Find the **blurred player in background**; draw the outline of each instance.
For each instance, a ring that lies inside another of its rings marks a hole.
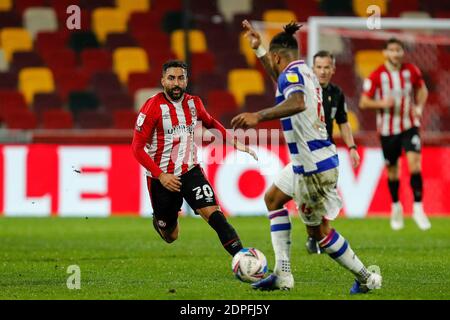
[[[246,29],[256,54],[273,77],[277,79],[277,105],[254,113],[243,113],[232,119],[233,128],[254,128],[258,123],[275,119],[281,119],[284,135],[289,148],[294,173],[290,182],[294,187],[294,199],[300,211],[300,215],[308,230],[308,234],[312,234],[323,250],[356,277],[355,283],[351,289],[350,293],[365,293],[372,289],[381,287],[381,275],[369,272],[351,248],[347,240],[331,227],[329,221],[335,219],[341,208],[341,200],[337,191],[338,167],[338,158],[335,145],[330,142],[326,128],[322,104],[322,89],[312,70],[299,57],[299,49],[294,34],[301,27],[295,23],[289,24],[271,40],[268,54],[261,44],[259,35],[254,31],[248,22],[244,20],[243,25]],[[294,285],[294,280],[291,272],[290,263],[291,225],[288,210],[284,208],[269,212],[272,242],[276,260],[274,272],[268,277],[251,285],[256,289],[291,289]]]
[[[217,233],[223,246],[230,255],[234,256],[242,247],[240,239],[234,228],[227,221],[216,201],[215,193],[199,165],[196,158],[197,152],[194,142],[194,129],[199,121],[206,128],[213,128],[219,131],[224,142],[233,141],[222,125],[208,114],[200,98],[186,93],[187,81],[187,65],[180,61],[169,61],[163,65],[162,84],[164,91],[152,97],[142,106],[136,123],[132,145],[133,153],[140,164],[147,169],[147,183],[154,211],[153,216],[153,226],[160,236],[168,243],[175,241],[179,234],[178,215],[184,198],[194,211],[207,221]],[[256,157],[253,151],[235,141],[234,145],[238,150],[247,152]]]
[[[360,100],[360,108],[377,110],[377,128],[380,135],[381,144],[388,174],[388,185],[392,200],[392,207],[390,224],[393,230],[398,230],[404,228],[403,209],[398,197],[400,172],[399,167],[399,159],[404,148],[411,176],[410,183],[414,195],[413,218],[421,230],[428,230],[431,225],[424,211],[422,202],[423,182],[421,171],[421,144],[419,132],[420,120],[428,95],[428,91],[420,71],[413,63],[403,63],[404,55],[404,45],[400,40],[393,38],[386,42],[383,52],[386,59],[385,63],[372,72],[364,82],[363,93]]]

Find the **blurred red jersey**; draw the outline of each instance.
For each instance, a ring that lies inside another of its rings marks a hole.
[[[185,94],[182,100],[178,102],[174,102],[167,99],[164,93],[161,92],[151,98],[143,105],[137,118],[132,145],[134,154],[139,163],[147,169],[149,175],[157,179],[162,172],[172,174],[179,176],[187,172],[198,164],[196,156],[197,150],[194,140],[194,130],[200,120],[205,128],[214,128],[220,131],[224,141],[226,141],[227,133],[225,128],[217,121],[208,114],[200,98],[196,96]]]
[[[377,110],[377,128],[379,133],[383,136],[395,135],[414,127],[420,127],[420,122],[413,112],[414,98],[415,90],[419,89],[424,83],[422,75],[420,71],[414,64],[408,63],[403,63],[399,71],[389,71],[384,64],[371,73],[367,79],[365,79],[363,87],[364,94],[373,99],[381,100],[388,97],[393,97],[396,105],[392,108]]]

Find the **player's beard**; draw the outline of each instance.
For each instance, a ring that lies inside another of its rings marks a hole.
[[[180,87],[176,86],[170,89],[166,90],[167,95],[174,101],[178,101],[183,95],[185,93],[185,89],[184,89]],[[173,91],[178,90],[180,91],[176,93]]]

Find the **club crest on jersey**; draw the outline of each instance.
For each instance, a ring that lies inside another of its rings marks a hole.
[[[287,81],[291,83],[295,83],[299,82],[299,78],[297,74],[295,73],[286,73],[286,77]]]
[[[139,113],[136,124],[136,126],[141,127],[143,124],[146,117],[146,115],[142,113]]]

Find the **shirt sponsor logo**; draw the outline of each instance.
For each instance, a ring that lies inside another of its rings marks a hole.
[[[288,82],[293,83],[297,83],[299,82],[299,78],[297,74],[295,73],[286,73],[286,78]]]

